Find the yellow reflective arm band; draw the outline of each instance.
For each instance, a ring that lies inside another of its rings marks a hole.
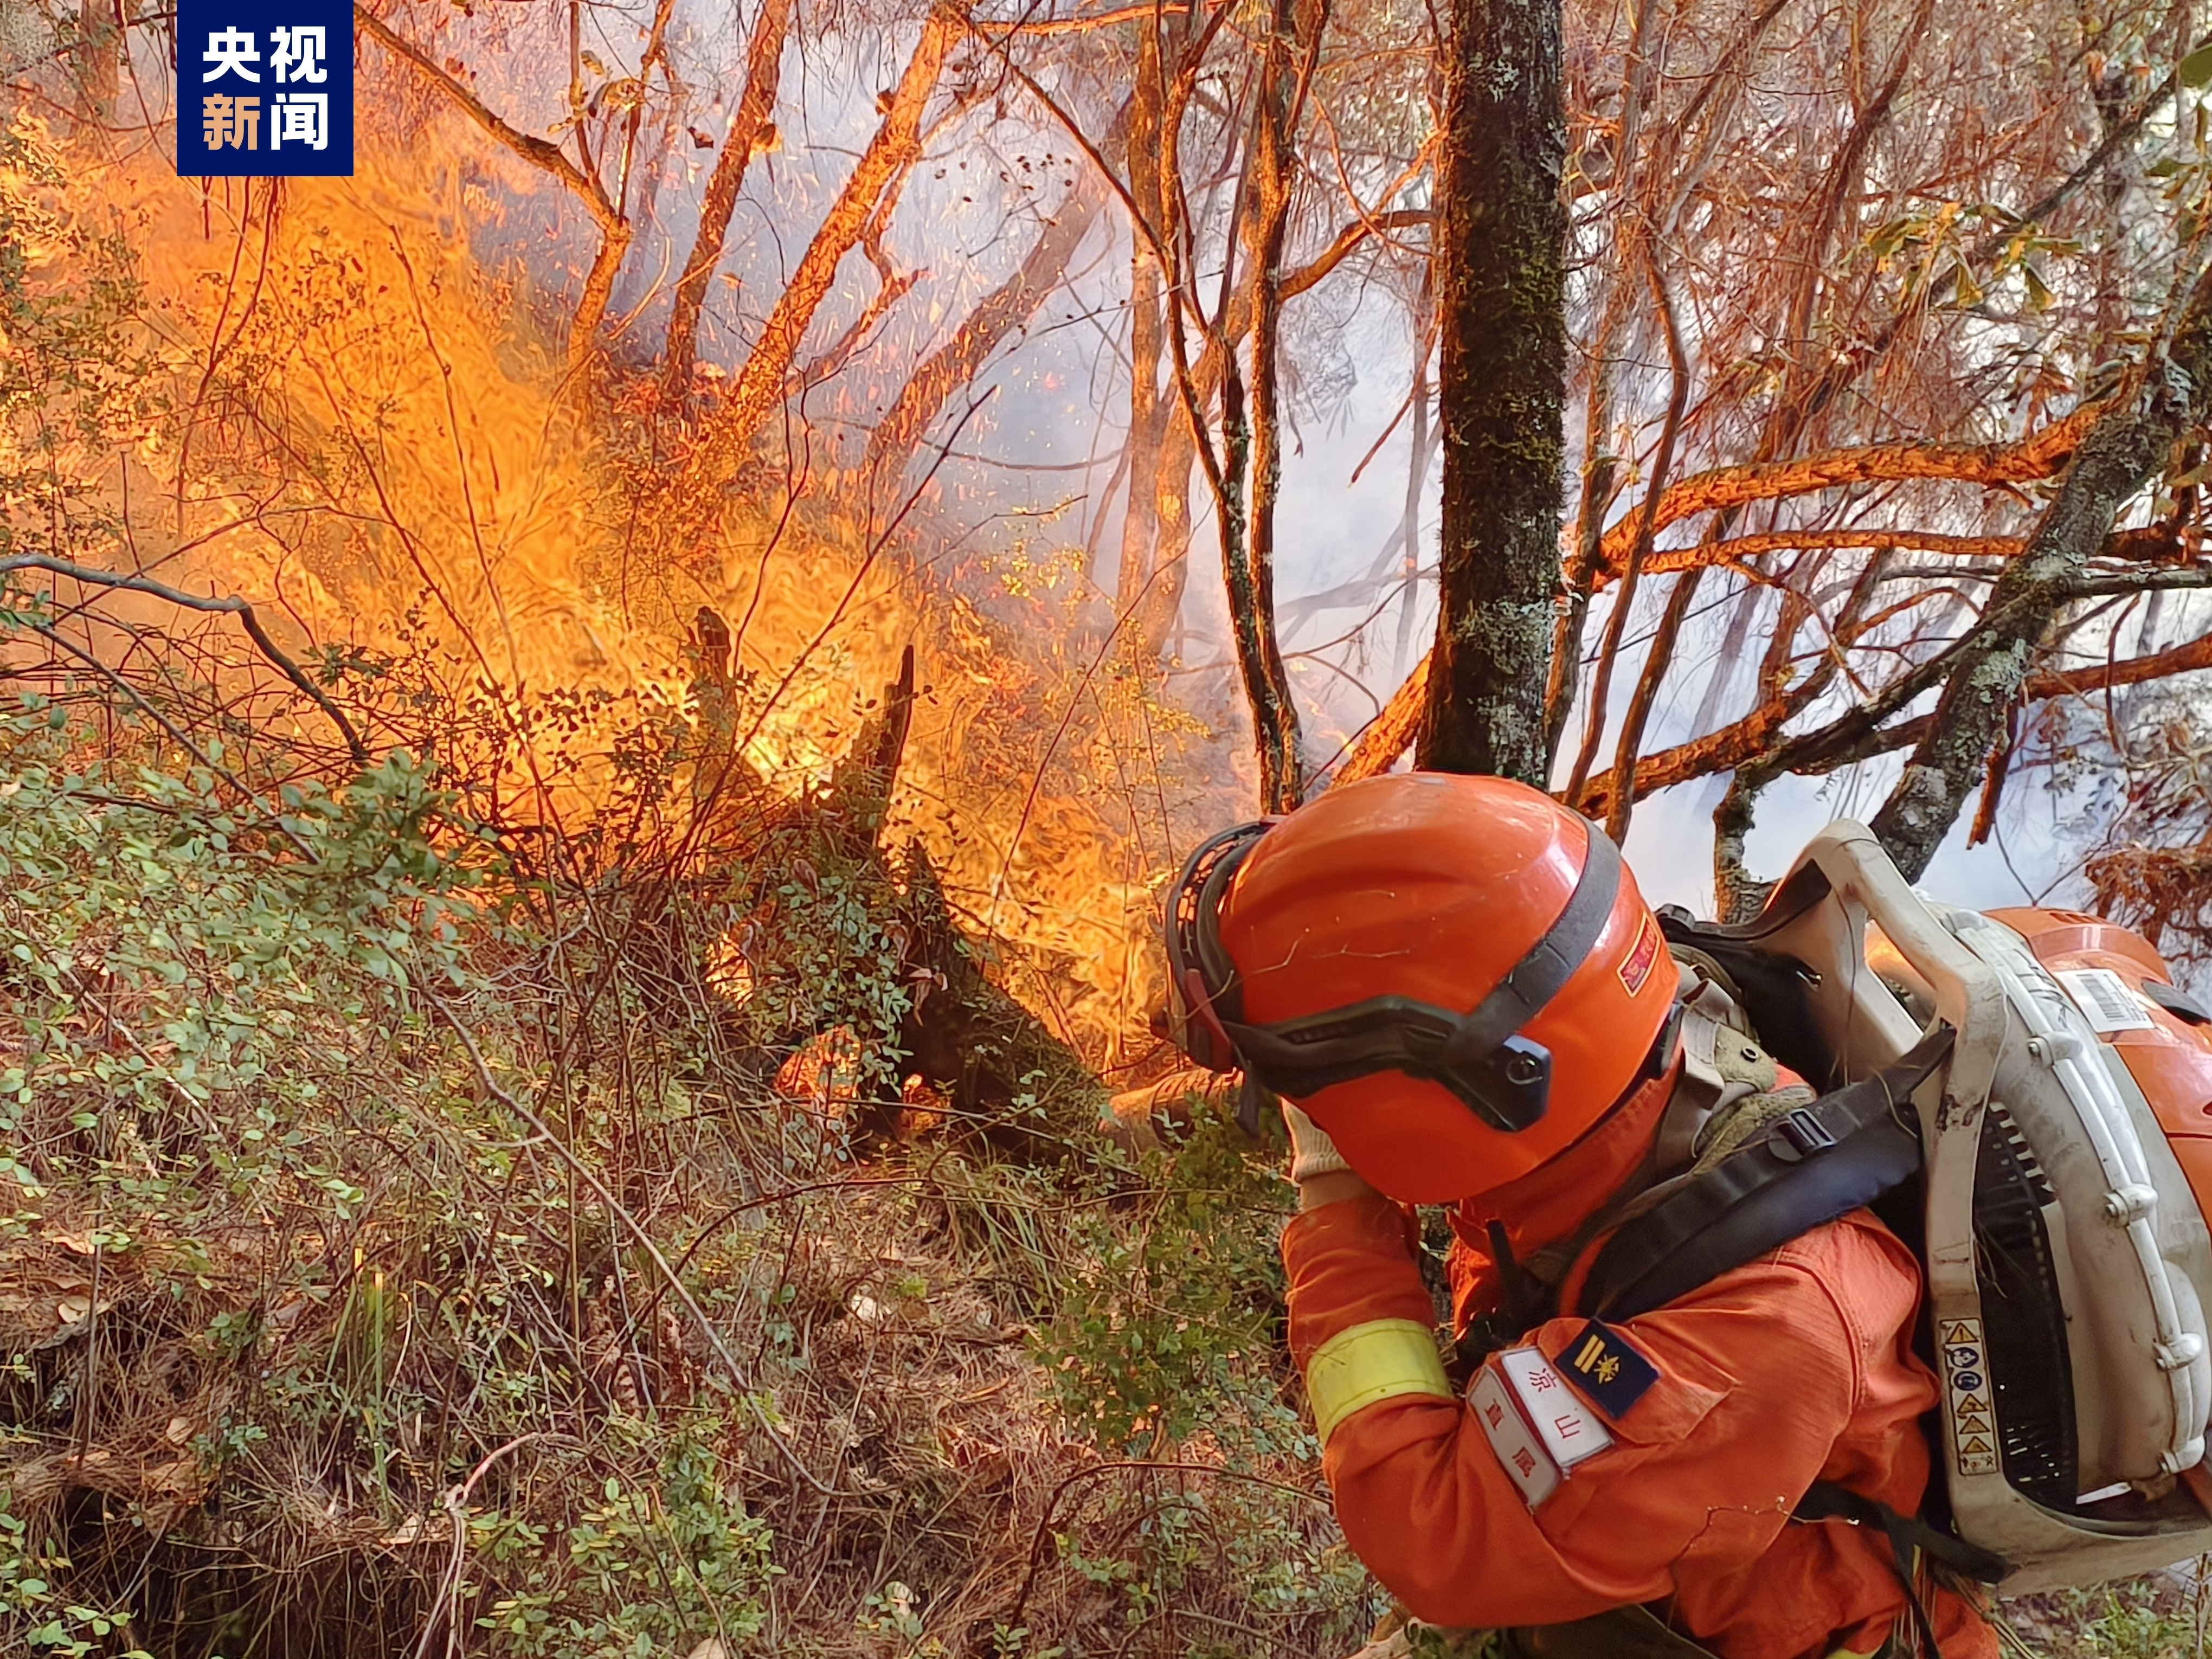
[[[1447,1380],[1431,1328],[1411,1320],[1385,1320],[1353,1326],[1328,1340],[1314,1353],[1306,1368],[1305,1381],[1323,1444],[1342,1421],[1364,1407],[1400,1395],[1419,1395],[1449,1399],[1455,1395]]]

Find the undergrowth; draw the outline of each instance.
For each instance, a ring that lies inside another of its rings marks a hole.
[[[844,1028],[857,1053],[841,1082],[763,1083],[705,969],[672,995],[662,907],[523,872],[403,754],[337,789],[257,790],[208,750],[195,761],[150,733],[123,744],[33,699],[0,726],[0,1617],[15,1644],[64,1655],[363,1655],[459,1651],[580,1659],[731,1654],[1249,1654],[1349,1649],[1373,1613],[1371,1587],[1335,1537],[1280,1347],[1274,1243],[1288,1190],[1225,1125],[1137,1164],[1098,1139],[1044,1165],[1010,1161],[957,1124],[913,1140],[860,1130],[854,1104],[892,1074],[884,1022]],[[814,885],[785,902],[819,924],[749,994],[851,1009],[901,996],[863,892]]]
[[[58,153],[10,129],[0,147],[0,1650],[113,1659],[362,1659],[468,1653],[557,1659],[1266,1654],[1350,1648],[1376,1609],[1331,1521],[1281,1343],[1274,1240],[1289,1195],[1266,1158],[1221,1126],[1133,1162],[1097,1130],[1100,1087],[984,969],[928,860],[884,829],[905,726],[885,712],[825,787],[767,778],[747,756],[773,699],[702,606],[690,691],[530,693],[452,666],[450,595],[428,595],[380,645],[302,647],[305,669],[236,650],[236,617],[191,631],[176,591],[87,620],[100,572],[141,568],[129,468],[178,456],[177,498],[283,500],[354,535],[346,462],[271,398],[269,355],[243,343],[185,409],[172,322],[144,316],[129,246],[59,212]],[[908,1052],[927,999],[945,1036],[933,1072]],[[306,324],[359,326],[335,264],[336,301]],[[1017,749],[980,720],[975,743],[1011,765]]]
[[[2002,1606],[2005,1652],[2045,1659],[2203,1659],[2212,1639],[2212,1601],[2208,1601],[2207,1560],[2198,1559],[2154,1575],[2093,1589],[2050,1592],[2007,1600]]]

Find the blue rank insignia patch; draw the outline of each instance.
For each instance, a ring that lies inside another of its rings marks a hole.
[[[1616,1422],[1622,1419],[1658,1379],[1658,1371],[1619,1333],[1593,1318],[1560,1350],[1556,1363],[1561,1374],[1582,1394]]]

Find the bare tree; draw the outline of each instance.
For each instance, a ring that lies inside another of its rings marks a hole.
[[[729,227],[751,161],[775,131],[774,117],[792,9],[792,0],[764,0],[750,41],[744,87],[705,191],[690,251],[676,286],[661,366],[664,395],[678,398],[688,386],[697,349],[697,333],[709,283],[721,257]]]

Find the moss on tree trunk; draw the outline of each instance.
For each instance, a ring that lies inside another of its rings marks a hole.
[[[1426,768],[1510,775],[1542,786],[1548,769],[1543,705],[1560,570],[1559,545],[1565,343],[1563,295],[1565,217],[1559,189],[1565,152],[1559,0],[1453,0],[1449,9],[1438,247],[1439,412],[1443,446],[1440,533],[1440,617],[1419,759]]]

